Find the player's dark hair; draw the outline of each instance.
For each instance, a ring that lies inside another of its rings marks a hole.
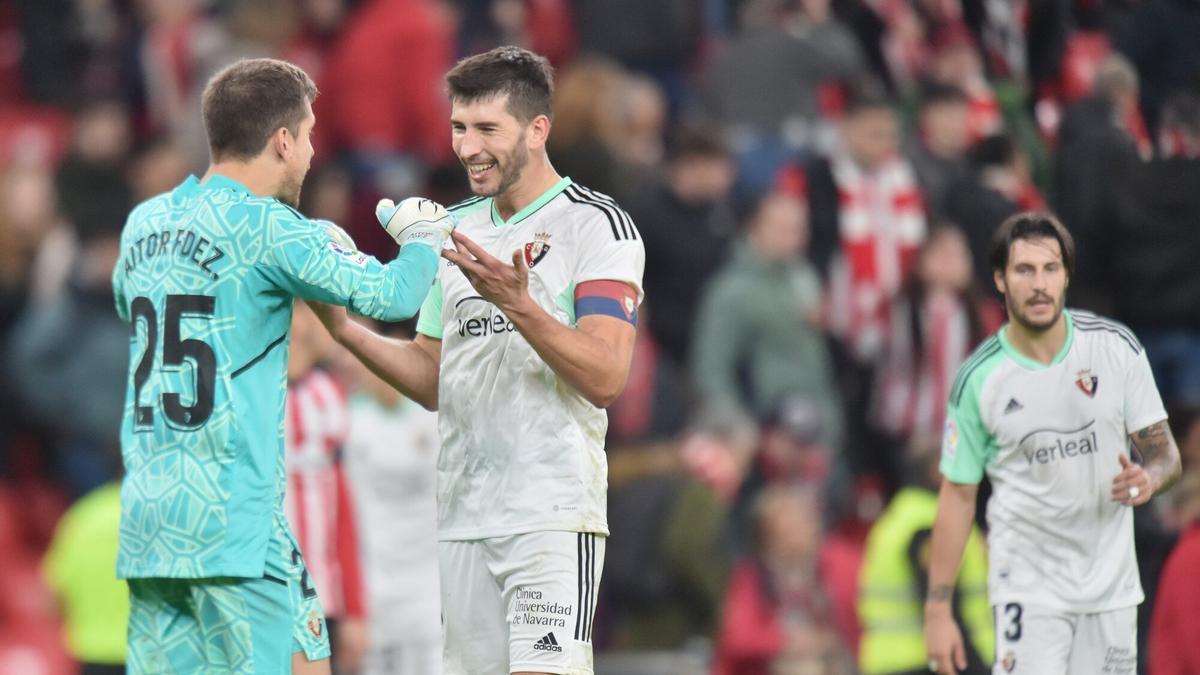
[[[472,103],[507,94],[507,111],[521,122],[527,124],[540,114],[552,119],[553,69],[546,58],[523,48],[512,46],[501,46],[484,53],[462,59],[445,76],[451,102]]]
[[[281,128],[287,128],[294,137],[299,134],[299,126],[307,114],[306,105],[314,101],[318,92],[313,81],[302,69],[285,61],[264,58],[240,60],[225,68],[210,79],[203,94],[202,111],[213,162],[232,159],[245,161],[253,158],[263,151],[271,137]]]
[[[1002,272],[1006,269],[1011,248],[1015,241],[1044,238],[1050,238],[1058,241],[1062,255],[1063,263],[1069,278],[1073,276],[1075,260],[1075,245],[1072,235],[1056,217],[1046,212],[1024,212],[1013,215],[1001,223],[993,237],[989,257],[989,262],[992,270]]]

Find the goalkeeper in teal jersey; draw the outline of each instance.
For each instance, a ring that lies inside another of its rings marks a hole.
[[[204,90],[203,113],[213,161],[207,173],[137,206],[127,220],[113,280],[118,313],[131,323],[131,363],[121,438],[126,475],[122,487],[118,576],[130,580],[129,672],[133,673],[327,673],[329,649],[322,612],[282,510],[285,482],[283,427],[287,354],[294,297],[347,306],[354,312],[390,322],[413,317],[433,283],[442,242],[453,226],[441,206],[426,200],[407,200],[398,207],[381,201],[379,219],[402,247],[397,258],[386,265],[360,252],[336,224],[307,219],[293,209],[313,154],[310,138],[316,88],[303,70],[282,61],[260,59],[237,62],[216,75]]]

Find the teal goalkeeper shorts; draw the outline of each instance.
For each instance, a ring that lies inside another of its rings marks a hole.
[[[287,526],[278,526],[269,548],[264,578],[258,579],[223,577],[192,579],[130,579],[131,611],[129,620],[127,673],[134,674],[190,675],[202,673],[226,673],[270,675],[291,673],[292,654],[302,651],[310,662],[330,656],[330,648],[323,612],[297,546]]]

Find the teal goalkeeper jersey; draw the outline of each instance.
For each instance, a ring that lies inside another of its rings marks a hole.
[[[262,577],[270,532],[282,522],[285,476],[283,427],[288,349],[294,297],[344,305],[353,312],[391,322],[413,317],[430,288],[438,267],[438,255],[426,245],[409,246],[389,265],[337,243],[321,222],[310,220],[274,199],[257,197],[236,181],[214,174],[203,184],[191,176],[173,191],[147,200],[132,210],[122,234],[122,251],[113,275],[117,312],[131,324],[130,368],[121,438],[126,475],[122,487],[118,576],[126,578]]]

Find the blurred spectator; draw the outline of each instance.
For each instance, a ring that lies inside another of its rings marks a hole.
[[[654,289],[645,323],[667,357],[679,368],[687,368],[697,307],[703,287],[725,259],[737,228],[729,193],[734,179],[734,167],[720,133],[714,130],[696,127],[677,128],[668,144],[666,165],[662,172],[662,179],[645,184],[626,200],[627,210],[640,227],[646,250],[647,261],[644,286]]]
[[[441,672],[441,647],[439,579],[437,548],[436,462],[440,445],[436,413],[426,411],[370,372],[355,358],[342,360],[356,384],[349,405],[348,434],[345,445],[345,467],[355,499],[363,561],[369,633],[369,644],[362,672],[366,675],[416,674],[437,675]]]
[[[1200,85],[1200,42],[1194,38],[1200,34],[1200,8],[1194,0],[1148,0],[1135,4],[1131,16],[1114,29],[1115,47],[1135,65],[1142,84],[1140,99],[1149,119],[1151,129],[1157,129],[1159,110],[1171,92],[1181,88],[1194,88]]]
[[[726,528],[728,507],[743,478],[757,436],[751,422],[733,415],[715,413],[704,417],[677,442],[668,443],[660,450],[630,450],[610,459],[609,520],[623,525],[614,529],[607,546],[601,605],[604,609],[599,635],[609,634],[612,647],[625,650],[679,649],[693,638],[711,636],[717,623],[719,601],[726,584],[731,549]]]
[[[450,160],[448,102],[443,91],[442,76],[452,64],[454,55],[453,27],[439,0],[364,0],[346,21],[318,82],[321,93],[313,107],[321,125],[315,135],[320,142],[319,156],[327,156],[330,150],[339,148],[349,153],[354,162],[352,170],[357,185],[363,179],[385,194],[397,196],[413,194],[421,186],[423,169]],[[380,48],[384,45],[394,45],[400,48]]]
[[[974,273],[979,286],[990,291],[995,287],[987,255],[992,236],[999,224],[1006,218],[1020,211],[1040,208],[1043,203],[1040,195],[1033,186],[1026,157],[1012,139],[1006,135],[997,135],[983,139],[972,147],[969,155],[970,167],[966,176],[952,186],[946,206],[946,219],[962,228],[966,235],[973,258]]]
[[[1148,662],[1150,675],[1189,675],[1200,671],[1200,623],[1194,609],[1200,601],[1200,587],[1195,580],[1196,570],[1200,568],[1200,466],[1189,466],[1180,481],[1170,494],[1173,517],[1180,525],[1181,536],[1161,575],[1148,640]]]
[[[517,45],[531,50],[546,57],[556,69],[563,64],[575,53],[577,39],[570,0],[459,0],[452,4],[459,14],[459,51],[463,54],[475,54],[503,45]]]
[[[218,20],[205,14],[202,0],[146,0],[136,5],[144,26],[137,55],[145,93],[149,124],[152,131],[169,133],[186,153],[190,169],[198,171],[208,162],[208,150],[202,121],[195,111],[199,109],[201,89],[209,76],[221,65],[227,63],[224,51],[228,45],[229,36]]]
[[[58,598],[64,618],[66,643],[71,654],[82,666],[80,675],[124,675],[126,654],[126,631],[129,614],[128,588],[126,582],[115,578],[120,514],[120,482],[112,482],[97,488],[72,505],[60,520],[53,540],[43,562],[43,571],[48,584]]]
[[[332,665],[334,673],[356,673],[362,665],[369,643],[357,523],[353,503],[343,467],[343,450],[348,434],[348,412],[344,390],[334,377],[316,366],[332,352],[333,342],[306,303],[297,300],[294,309],[288,365],[288,386],[284,429],[288,478],[284,508],[301,549],[305,565],[324,611],[333,650]]]
[[[1003,123],[999,102],[986,78],[983,64],[972,35],[964,24],[952,23],[942,28],[934,37],[935,53],[930,73],[935,81],[957,87],[967,95],[968,105],[967,130],[970,143],[1002,131]]]
[[[666,93],[673,111],[680,108],[685,96],[685,68],[693,63],[703,38],[703,16],[701,3],[690,0],[659,0],[655,2],[640,0],[575,0],[571,3],[580,52],[607,55],[628,68],[653,76]]]
[[[874,386],[872,422],[884,435],[897,441],[892,447],[903,447],[910,437],[937,434],[943,429],[946,401],[959,367],[981,341],[1004,322],[1001,308],[980,293],[974,283],[971,254],[963,232],[951,225],[934,228],[922,247],[914,272],[904,291],[892,304],[889,336]],[[895,470],[900,467],[895,458],[889,458],[885,464]]]
[[[747,221],[745,238],[737,244],[732,258],[719,270],[702,297],[696,323],[691,371],[705,407],[730,407],[749,417],[760,418],[778,409],[786,398],[801,396],[820,402],[823,422],[822,440],[827,448],[840,448],[841,422],[831,361],[820,325],[821,281],[805,254],[808,238],[806,205],[796,197],[779,192],[764,197]]]
[[[135,204],[156,195],[169,191],[187,179],[189,167],[186,156],[168,136],[158,136],[147,141],[134,153],[130,163],[129,178]]]
[[[597,58],[584,58],[577,60],[561,71],[557,79],[554,97],[555,114],[552,132],[547,142],[549,156],[558,172],[606,194],[625,194],[621,163],[613,152],[613,146],[620,133],[620,104],[625,75],[616,63]]]
[[[120,231],[131,204],[131,193],[113,157],[89,150],[85,142],[60,168],[57,179],[62,211],[72,224],[79,251],[65,260],[70,275],[64,288],[29,308],[14,327],[9,348],[7,368],[30,419],[51,431],[59,468],[74,495],[81,495],[113,479],[115,468],[106,459],[119,444],[118,431],[123,410],[129,348],[129,327],[116,316],[111,283],[112,270],[120,253]]]
[[[797,152],[817,149],[825,97],[838,83],[856,80],[865,75],[865,66],[858,46],[849,30],[829,13],[829,0],[807,0],[803,2],[775,2],[774,16],[765,25],[749,28],[737,34],[717,53],[705,72],[701,101],[706,114],[730,133],[739,162],[741,178],[753,195],[765,188],[778,166]]]
[[[1059,131],[1054,171],[1055,205],[1058,215],[1076,237],[1081,275],[1072,282],[1073,301],[1083,306],[1096,307],[1107,273],[1104,261],[1109,260],[1116,250],[1097,227],[1105,212],[1106,196],[1119,186],[1116,180],[1120,167],[1137,161],[1140,154],[1138,138],[1130,131],[1129,119],[1141,120],[1137,112],[1138,78],[1131,65],[1120,55],[1112,54],[1103,61],[1094,79],[1093,94],[1078,101],[1067,109]]]
[[[1193,93],[1182,93],[1169,99],[1163,113],[1161,156],[1144,163],[1130,158],[1125,164],[1109,163],[1106,174],[1112,188],[1103,197],[1096,239],[1105,242],[1109,255],[1118,256],[1119,264],[1105,263],[1105,278],[1099,287],[1111,301],[1116,315],[1134,329],[1146,347],[1163,398],[1168,404],[1200,406],[1200,277],[1195,260],[1200,259],[1200,237],[1197,230],[1200,214],[1200,157],[1194,149],[1200,146],[1200,97]]]
[[[940,448],[940,435],[924,433],[913,438],[906,461],[907,484],[892,499],[884,513],[871,529],[863,562],[858,610],[863,629],[858,655],[858,665],[865,675],[915,675],[929,671],[924,635],[924,602],[928,588],[931,533],[937,514]],[[953,604],[954,618],[964,630],[968,674],[985,675],[991,672],[994,648],[993,622],[987,594],[987,559],[981,531],[973,527],[968,538]]]
[[[664,136],[667,117],[667,104],[663,91],[653,80],[643,75],[627,74],[619,96],[619,123],[618,134],[613,149],[618,158],[625,162],[630,172],[634,174],[633,180],[641,181],[660,167],[664,153]]]
[[[898,293],[916,258],[916,253],[925,236],[926,218],[922,200],[911,165],[899,153],[899,122],[888,100],[877,92],[863,91],[852,98],[841,126],[842,147],[831,156],[819,159],[808,168],[806,180],[811,219],[813,260],[829,280],[829,326],[852,357],[862,363],[871,363],[877,358],[888,330],[888,307],[892,298]]]
[[[335,43],[343,23],[352,11],[351,0],[296,0],[297,8],[301,22],[301,27],[291,43],[286,46],[283,53],[285,58],[299,66],[317,81],[322,80],[323,72],[329,52]]]
[[[822,543],[820,503],[814,490],[779,485],[762,492],[755,509],[755,551],[735,568],[725,598],[713,670],[714,675],[803,675],[809,673],[848,675],[854,672],[846,636],[838,634],[837,609],[828,594],[826,577],[838,561],[827,555]]]
[[[968,169],[967,152],[971,143],[968,124],[969,106],[967,96],[957,87],[935,83],[927,86],[921,97],[916,132],[906,147],[906,155],[912,165],[922,192],[930,220],[937,221],[945,216],[948,194],[952,186],[964,179]]]

